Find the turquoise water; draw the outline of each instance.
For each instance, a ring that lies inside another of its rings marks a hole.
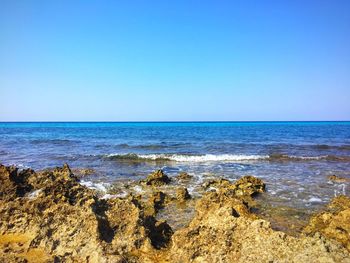
[[[224,176],[230,180],[246,174],[250,174],[263,178],[268,184],[268,194],[277,198],[283,203],[296,206],[316,206],[324,203],[337,194],[349,194],[349,183],[333,183],[328,181],[327,176],[334,174],[350,179],[350,122],[169,122],[155,123],[151,122],[125,123],[103,122],[77,123],[0,123],[0,163],[40,169],[60,165],[67,161],[73,168],[94,168],[94,174],[84,179],[95,185],[107,185],[124,178],[140,179],[154,169],[163,168],[171,177],[181,171],[186,171],[194,175],[198,185],[208,177]],[[196,185],[189,187],[195,192]]]

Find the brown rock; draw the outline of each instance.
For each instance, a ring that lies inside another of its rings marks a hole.
[[[95,170],[90,168],[79,168],[81,169],[77,168],[79,169],[74,169],[72,170],[76,176],[80,177],[78,178],[94,174],[95,172]]]
[[[149,175],[144,181],[147,184],[145,185],[157,186],[161,186],[165,184],[169,184],[171,180],[170,179],[162,170],[157,170]]]
[[[261,193],[265,191],[265,183],[260,179],[253,176],[244,176],[238,180],[234,183],[232,183],[228,180],[222,178],[209,181],[203,184],[203,187],[206,189],[213,187],[220,191],[224,191],[226,195],[239,196],[252,196],[258,193]]]
[[[349,182],[350,180],[350,179],[341,177],[336,175],[332,175],[328,177],[329,180],[335,182],[340,183]]]
[[[191,198],[190,194],[188,192],[187,188],[183,187],[181,187],[177,189],[176,194],[176,198],[179,202],[183,202]]]
[[[338,241],[344,245],[350,252],[350,198],[345,196],[339,196],[334,198],[328,206],[326,210],[316,215],[311,218],[308,226],[304,230],[305,233],[310,235],[318,232],[328,238],[334,239]]]
[[[164,193],[160,191],[157,191],[152,193],[148,201],[149,202],[144,203],[145,213],[147,215],[155,216],[160,209],[164,208],[165,205],[168,200],[168,196]]]
[[[328,240],[321,236],[305,237],[297,238],[289,236],[282,232],[272,230],[268,222],[257,218],[249,212],[249,209],[242,200],[231,197],[219,192],[211,192],[206,194],[197,202],[196,209],[196,215],[188,226],[175,232],[172,238],[172,244],[169,257],[174,262],[348,262],[349,253],[337,243]]]
[[[265,183],[260,179],[253,176],[248,176],[245,176],[236,181],[234,184],[238,189],[236,191],[236,195],[247,195],[251,196],[258,193],[261,193],[265,191]]]
[[[189,224],[174,233],[170,226],[163,220],[157,221],[154,215],[146,212],[141,196],[131,196],[127,198],[99,199],[94,192],[79,184],[79,180],[72,174],[68,166],[38,173],[31,170],[18,171],[15,167],[0,166],[0,262],[145,262],[349,262],[350,254],[344,246],[348,246],[349,228],[349,197],[338,197],[330,204],[327,212],[316,216],[308,235],[297,238],[289,236],[282,232],[272,230],[268,222],[251,213],[247,203],[235,194],[238,189],[244,194],[250,195],[263,190],[261,181],[249,178],[239,180],[234,184],[223,180],[216,185],[216,191],[206,193],[196,204],[196,214]],[[155,192],[150,199],[152,206],[161,209],[168,197],[161,192]],[[185,195],[183,189],[181,196]]]
[[[7,167],[0,165],[0,226],[0,262],[20,262],[24,261],[37,262],[41,259],[45,262],[122,262],[126,261],[139,262],[138,256],[132,255],[133,251],[142,251],[151,255],[159,248],[167,246],[173,231],[164,221],[159,222],[153,217],[145,214],[137,198],[104,200],[98,199],[94,192],[81,185],[67,165],[51,171],[47,170],[41,173],[36,173],[31,170],[24,170],[20,172],[14,167]],[[29,261],[34,256],[40,258],[35,261]]]
[[[180,172],[177,177],[178,180],[184,181],[188,181],[192,179],[192,176],[190,175],[186,172]]]

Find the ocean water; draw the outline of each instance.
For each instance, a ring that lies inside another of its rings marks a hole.
[[[175,176],[181,171],[185,171],[196,177],[189,189],[193,192],[207,178],[223,177],[232,180],[248,174],[262,178],[267,184],[267,196],[273,203],[296,207],[320,207],[336,195],[343,194],[350,195],[350,182],[338,183],[328,181],[328,176],[336,175],[350,179],[350,122],[210,122],[114,123],[110,122],[68,123],[0,123],[0,162],[7,165],[13,164],[23,168],[43,169],[49,167],[60,166],[66,162],[73,168],[92,168],[95,172],[82,180],[86,185],[104,190],[117,181],[128,179],[139,180],[155,169],[161,168],[170,176]]]

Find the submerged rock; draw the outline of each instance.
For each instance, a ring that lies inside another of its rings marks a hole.
[[[180,172],[177,177],[178,180],[183,181],[188,181],[192,179],[192,176],[190,175],[186,172]]]
[[[350,180],[350,179],[341,177],[336,175],[332,175],[328,177],[329,180],[334,182],[339,183],[349,182]]]
[[[95,174],[97,172],[94,169],[90,168],[81,168],[79,169],[73,169],[74,174],[78,176],[79,177],[84,177],[86,176]]]
[[[171,180],[170,179],[162,170],[157,170],[149,175],[143,182],[147,185],[156,186],[161,186],[165,184],[169,184]]]

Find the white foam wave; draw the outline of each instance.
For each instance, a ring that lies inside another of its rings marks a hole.
[[[135,158],[147,160],[166,160],[180,162],[212,162],[223,161],[230,162],[245,161],[254,160],[267,159],[270,157],[267,155],[243,155],[225,154],[213,155],[215,154],[195,155],[170,154],[135,154],[131,157]],[[117,157],[124,158],[129,155],[117,154],[111,154],[107,157]]]
[[[85,186],[91,189],[96,190],[102,192],[107,192],[108,188],[110,188],[111,185],[109,183],[101,182],[97,182],[85,181],[81,181],[80,184]]]

